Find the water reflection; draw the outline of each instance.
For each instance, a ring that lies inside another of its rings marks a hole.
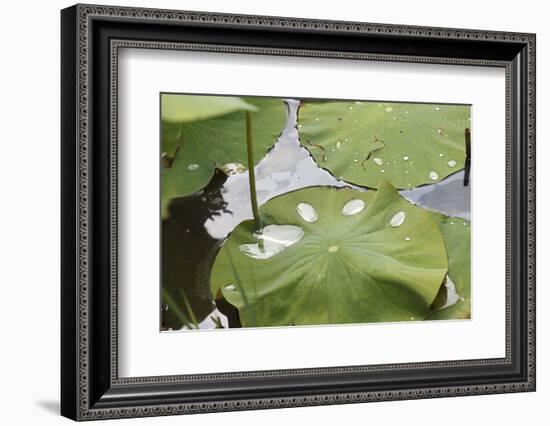
[[[261,160],[255,169],[258,204],[262,204],[274,197],[296,189],[315,185],[350,186],[344,182],[337,181],[327,170],[319,168],[307,150],[300,145],[296,128],[297,112],[299,102],[295,100],[287,100],[289,115],[286,126],[279,139],[267,156]],[[224,200],[227,204],[227,211],[214,219],[206,221],[205,226],[211,238],[225,238],[241,221],[253,218],[250,202],[248,179],[248,172],[232,175],[227,180],[222,190]]]

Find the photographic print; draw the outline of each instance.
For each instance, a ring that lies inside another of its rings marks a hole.
[[[470,191],[471,105],[398,102],[365,100],[302,99],[161,93],[160,159],[161,179],[161,331],[260,327],[279,327],[470,319]]]

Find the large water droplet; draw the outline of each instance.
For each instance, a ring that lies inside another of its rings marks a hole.
[[[429,178],[432,180],[437,180],[438,178],[439,177],[437,172],[433,171],[432,170],[429,174]]]
[[[250,244],[242,244],[239,248],[242,253],[255,259],[261,260],[268,259],[280,253],[287,248],[296,243],[303,237],[304,232],[301,227],[293,225],[268,225],[260,232],[253,234],[257,239],[262,240],[258,243]]]
[[[339,248],[337,247],[339,246],[331,246],[328,248],[328,252],[330,253],[334,253],[337,252]]]
[[[199,165],[195,163],[190,163],[192,164],[189,164],[187,168],[189,170],[187,171],[193,172],[199,169],[200,167]]]
[[[449,167],[453,168],[456,167],[457,163],[455,160],[449,160],[451,161],[447,161],[449,162],[447,163]]]
[[[224,287],[224,289],[231,291],[232,291],[236,290],[236,286],[233,284],[229,284]]]
[[[393,111],[393,107],[389,106],[388,106],[386,107],[385,108],[385,112],[389,113]]]
[[[384,163],[382,159],[375,157],[377,158],[373,158],[373,160],[377,165],[382,166]]]
[[[409,157],[408,156],[404,156],[403,159],[404,161],[408,161],[409,159]]]
[[[303,202],[301,202],[297,205],[296,209],[298,213],[302,218],[304,220],[307,222],[312,223],[316,222],[318,219],[318,215],[315,209],[311,204]]]
[[[344,205],[342,209],[342,214],[345,216],[351,216],[357,214],[365,209],[365,205],[366,206],[364,201],[360,199],[353,199],[348,201],[344,204]]]
[[[399,211],[393,215],[389,222],[390,226],[394,227],[398,227],[402,225],[405,220],[406,216],[405,212],[403,211]]]

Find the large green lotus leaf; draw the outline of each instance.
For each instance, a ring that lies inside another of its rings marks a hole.
[[[250,252],[250,245],[258,244],[258,250],[272,250],[270,236],[262,238],[255,234],[253,221],[242,221],[230,235],[218,253],[211,274],[211,289],[214,295],[220,290],[225,299],[238,308],[243,326],[265,326],[354,323],[418,320],[425,319],[447,272],[447,259],[442,235],[431,213],[409,203],[387,182],[381,182],[379,191],[363,192],[347,188],[317,187],[307,188],[275,197],[261,207],[260,212],[265,225],[264,232],[272,225],[289,225],[303,229],[303,237],[273,257],[260,259],[251,257],[242,250]],[[299,204],[307,215],[298,214]],[[315,213],[303,207],[309,205],[315,209]],[[362,202],[367,207],[357,212]]]
[[[469,319],[471,315],[471,301],[470,297],[471,281],[471,230],[469,221],[454,217],[449,217],[438,213],[434,213],[434,218],[438,224],[444,238],[447,251],[449,268],[449,276],[454,283],[457,292],[462,298],[455,304],[445,309],[437,310],[429,315],[428,319],[433,320],[460,319]]]
[[[438,181],[464,167],[465,157],[465,129],[469,127],[470,106],[396,103],[362,102],[327,102],[305,101],[299,109],[299,131],[301,144],[309,150],[319,165],[329,171],[337,178],[358,185],[375,188],[382,177],[397,188],[407,189]]]
[[[163,152],[168,153],[173,149],[174,157],[171,167],[162,169],[162,193],[161,197],[163,217],[167,217],[169,202],[174,198],[193,194],[205,187],[212,178],[215,168],[224,169],[224,165],[231,164],[240,171],[246,170],[247,158],[245,111],[238,111],[204,120],[185,122],[163,126]],[[277,140],[285,124],[287,113],[284,101],[277,99],[247,98],[246,104],[254,107],[256,111],[251,113],[251,119],[255,158],[256,162],[263,158]]]

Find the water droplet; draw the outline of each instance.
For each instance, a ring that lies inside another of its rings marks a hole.
[[[410,317],[410,320],[415,320],[415,317]]]
[[[394,227],[398,227],[402,225],[405,220],[406,216],[405,212],[403,211],[399,211],[393,215],[389,222],[390,226]]]
[[[404,112],[407,114],[410,112],[408,110]]]
[[[354,159],[354,162],[358,162],[358,159]]]
[[[440,107],[435,107],[435,110],[439,111],[440,109]]]
[[[405,170],[405,174],[408,174],[409,173],[408,170]]]
[[[233,284],[229,284],[224,287],[224,289],[232,291],[236,290],[236,286]]]
[[[341,141],[337,141],[336,144],[336,148],[339,149],[340,149],[342,145]]]
[[[243,164],[239,163],[227,163],[222,166],[222,170],[229,176],[237,174],[246,171],[246,167]]]
[[[195,163],[190,163],[192,164],[189,164],[187,168],[189,170],[187,171],[193,172],[199,169],[200,167],[199,165]]]
[[[328,248],[328,252],[330,253],[334,253],[337,252],[339,248],[337,247],[339,246],[331,246]]]
[[[433,171],[432,170],[429,174],[429,178],[432,180],[437,180],[439,176],[438,176],[437,172]]]
[[[351,110],[353,110],[353,107],[351,106],[348,108]]]
[[[409,241],[412,239],[409,237],[405,237],[405,241]]]
[[[301,216],[303,220],[307,222],[312,223],[316,222],[318,219],[318,215],[315,209],[311,204],[303,202],[301,202],[297,205],[296,209],[299,215]]]
[[[444,156],[445,155],[441,153],[440,152],[439,157],[443,158]]]
[[[403,159],[404,161],[408,161],[409,159],[409,157],[408,156],[404,156]]]
[[[319,121],[319,118],[317,117],[316,116],[315,121]]]
[[[378,158],[373,158],[373,160],[377,165],[382,166],[384,163],[382,159]]]
[[[381,173],[384,173],[386,171],[383,169],[381,169]]]
[[[441,135],[442,133],[443,135],[443,129],[439,128],[437,129],[437,133]]]
[[[260,232],[254,234],[254,237],[262,242],[251,244],[242,244],[239,248],[242,253],[255,259],[261,260],[268,259],[280,253],[287,248],[296,243],[303,237],[304,232],[301,227],[293,225],[268,225]]]
[[[449,162],[447,163],[449,167],[453,168],[456,167],[457,163],[455,160],[449,160],[451,161],[447,161]]]
[[[366,206],[364,201],[360,199],[353,199],[348,201],[344,204],[344,205],[342,209],[342,214],[345,216],[351,216],[357,214],[365,209],[365,205]]]
[[[393,107],[389,106],[388,106],[386,107],[385,108],[385,112],[389,113],[393,111]]]

